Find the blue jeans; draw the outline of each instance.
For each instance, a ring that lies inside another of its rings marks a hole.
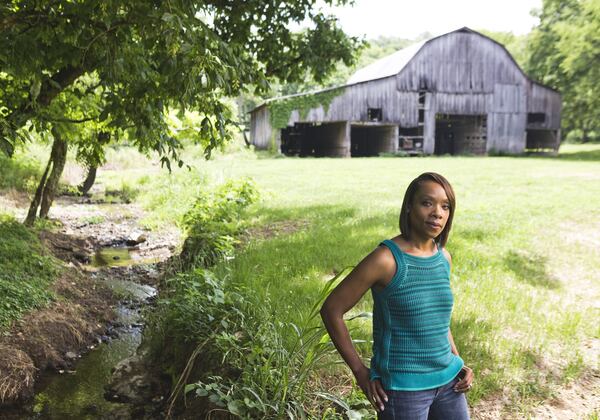
[[[469,420],[469,415],[467,403],[464,393],[458,393],[453,390],[454,385],[459,381],[457,377],[449,383],[440,387],[428,390],[418,391],[386,391],[389,401],[384,403],[384,410],[378,413],[378,420]]]

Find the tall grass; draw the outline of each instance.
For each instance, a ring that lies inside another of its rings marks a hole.
[[[243,214],[246,207],[256,199],[256,192],[251,182],[228,182],[211,193],[203,192],[184,216],[183,223],[187,237],[180,258],[183,271],[165,280],[157,307],[151,317],[149,332],[149,346],[155,358],[171,371],[177,373],[169,408],[169,414],[181,396],[190,393],[209,400],[207,410],[225,411],[244,418],[303,418],[316,415],[315,397],[328,404],[338,397],[324,392],[316,393],[309,385],[309,380],[314,377],[314,368],[334,352],[325,330],[318,317],[320,306],[343,272],[321,286],[318,297],[309,310],[293,321],[282,321],[273,317],[274,305],[268,296],[243,284],[233,283],[227,270],[217,275],[205,268],[233,257],[235,236],[243,225]],[[338,417],[332,407],[320,407],[318,411],[331,411],[331,418]],[[188,362],[182,364],[184,356]]]

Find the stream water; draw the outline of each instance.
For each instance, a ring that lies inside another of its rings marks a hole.
[[[119,408],[123,404],[107,401],[104,397],[104,386],[109,382],[113,368],[122,360],[134,355],[141,342],[143,322],[142,307],[157,293],[153,287],[122,279],[108,279],[108,284],[120,296],[130,296],[116,307],[117,317],[114,323],[114,338],[103,337],[105,342],[96,344],[76,362],[71,371],[43,374],[36,386],[34,401],[27,407],[22,418],[35,419],[50,419],[55,420],[113,418],[108,414]],[[92,262],[96,266],[118,266],[131,265],[133,261],[127,248],[104,248],[97,253]]]

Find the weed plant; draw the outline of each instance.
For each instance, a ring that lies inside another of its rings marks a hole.
[[[325,284],[310,309],[294,322],[280,320],[273,316],[273,305],[269,298],[245,285],[233,283],[228,272],[218,276],[205,268],[232,256],[235,235],[241,231],[244,209],[257,199],[257,191],[251,182],[227,182],[211,194],[202,193],[185,216],[183,223],[187,236],[182,255],[186,270],[166,280],[150,325],[151,348],[157,357],[166,362],[181,359],[187,347],[187,362],[184,367],[171,366],[178,374],[171,401],[172,408],[182,393],[208,399],[210,407],[245,418],[303,418],[327,411],[329,418],[341,417],[331,405],[331,401],[338,401],[349,413],[352,408],[332,394],[314,391],[307,385],[316,368],[335,351],[318,317],[320,305],[345,270]],[[172,343],[169,351],[165,351],[164,342]],[[320,400],[322,405],[315,404],[314,399]]]
[[[218,362],[216,372],[196,382],[185,386],[185,392],[208,398],[214,405],[242,418],[319,418],[323,412],[329,412],[329,418],[338,417],[334,409],[325,405],[336,397],[326,392],[317,393],[308,386],[310,376],[314,374],[315,367],[321,365],[326,357],[335,351],[323,326],[317,319],[320,306],[338,278],[334,278],[321,289],[320,297],[304,318],[295,323],[279,321],[271,315],[271,301],[260,298],[251,290],[239,286],[225,287],[228,282],[223,282],[220,293],[205,293],[211,303],[215,302],[215,296],[223,296],[221,310],[211,311],[219,316],[206,331],[213,331],[213,335],[206,341],[211,347],[202,348],[203,352],[214,352]],[[321,399],[321,405],[315,403],[316,397]],[[217,375],[220,370],[226,374]],[[287,342],[290,335],[293,339]],[[214,279],[210,284],[215,285]]]
[[[182,221],[185,214],[195,202],[197,197],[207,192],[206,176],[198,171],[177,168],[171,173],[163,173],[159,176],[142,175],[139,179],[140,196],[138,200],[149,213],[142,221],[143,225],[152,229],[156,229],[166,226],[176,226],[183,230]]]
[[[128,204],[132,203],[140,192],[140,190],[125,180],[121,180],[120,188],[116,189],[106,189],[105,195],[106,197],[106,202],[120,202]]]

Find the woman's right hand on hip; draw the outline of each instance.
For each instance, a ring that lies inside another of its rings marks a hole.
[[[357,383],[375,409],[378,411],[384,411],[384,402],[387,402],[388,398],[379,379],[370,380],[370,371],[364,364],[361,369],[354,373]]]

